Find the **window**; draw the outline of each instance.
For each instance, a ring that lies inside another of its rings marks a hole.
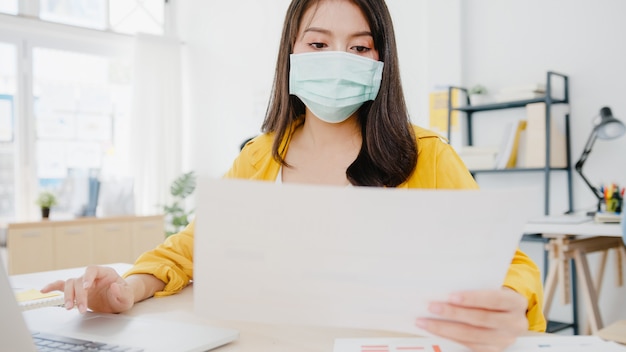
[[[112,30],[121,33],[134,34],[139,32],[151,34],[159,35],[164,33],[164,0],[109,0],[110,8],[110,25]]]
[[[15,214],[15,175],[16,165],[15,140],[15,127],[14,99],[16,91],[16,65],[17,51],[15,45],[0,42],[0,220],[5,220],[13,218]]]
[[[116,189],[117,184],[134,185],[137,171],[131,164],[131,143],[136,143],[138,136],[131,133],[132,72],[134,40],[132,36],[113,33],[112,28],[126,33],[145,32],[156,34],[163,32],[165,0],[0,0],[0,12],[17,14],[23,12],[25,16],[0,14],[5,20],[0,27],[0,223],[37,220],[41,214],[35,203],[38,193],[44,189],[54,191],[58,196],[59,203],[53,212],[53,217],[73,217],[79,215],[91,215],[95,207],[93,199],[97,194],[90,187],[101,180],[104,188]],[[47,21],[59,22],[69,26],[50,25]],[[35,14],[46,20],[32,20]]]
[[[91,0],[87,1],[81,0],[40,0],[40,18],[49,21],[96,29],[107,29],[107,0]]]
[[[40,19],[47,21],[100,30],[109,30],[120,33],[129,34],[144,33],[158,35],[164,35],[165,7],[166,0],[21,0],[24,5],[29,8],[34,7],[34,15],[38,13]],[[0,13],[18,15],[18,0],[0,0]]]
[[[71,215],[93,215],[95,204],[95,199],[90,199],[90,194],[95,191],[88,188],[100,175],[106,162],[115,164],[115,170],[106,170],[123,175],[129,168],[125,159],[128,155],[127,144],[130,107],[130,78],[122,72],[130,72],[130,67],[121,62],[105,57],[73,52],[43,48],[33,48],[33,93],[35,105],[34,110],[36,129],[36,157],[38,188],[52,191],[59,195],[59,204],[57,211]]]
[[[40,0],[40,18],[49,21],[90,28],[104,30],[109,29],[116,32],[128,34],[145,33],[159,35],[164,34],[164,22],[165,0],[160,0]]]
[[[4,13],[16,15],[18,11],[18,0],[0,0],[0,13]]]

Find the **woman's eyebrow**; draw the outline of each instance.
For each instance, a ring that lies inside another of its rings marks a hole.
[[[309,27],[304,30],[304,33],[312,32],[316,32],[329,35],[332,34],[330,30],[318,27]],[[359,37],[366,36],[373,37],[372,33],[369,31],[361,31],[351,34],[351,37]]]
[[[369,31],[359,31],[361,32],[357,32],[353,34],[352,33],[352,37],[359,37],[366,36],[373,37],[372,33]]]
[[[316,32],[325,34],[329,34],[332,32],[329,30],[318,27],[309,27],[304,30],[304,33],[312,32]]]

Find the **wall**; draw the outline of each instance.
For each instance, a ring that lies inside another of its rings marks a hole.
[[[626,122],[626,102],[624,98],[626,79],[626,23],[622,18],[626,10],[626,2],[615,0],[581,1],[561,0],[545,1],[541,0],[514,1],[473,0],[462,4],[463,81],[468,87],[479,82],[494,90],[507,86],[544,82],[546,71],[550,69],[570,76],[571,138],[572,161],[578,160],[592,127],[591,121],[602,106],[610,106],[615,116]],[[610,141],[597,141],[584,169],[585,175],[594,183],[615,182],[626,186],[626,164],[623,154],[626,149],[626,137]],[[626,288],[615,289],[615,273],[611,270],[605,274],[604,288],[601,294],[601,309],[605,323],[626,318],[626,306],[623,299],[626,295]],[[478,176],[479,181],[483,187],[506,187],[511,184],[522,185],[540,185],[542,181],[540,175],[513,174],[509,175]],[[596,199],[578,175],[574,173],[574,209],[593,209]],[[557,213],[566,209],[565,177],[557,175],[553,178],[552,211]],[[552,309],[556,316],[566,316],[570,308],[556,306]],[[537,261],[541,258],[541,248],[526,247]],[[484,133],[495,135],[500,133],[495,126],[485,126]],[[609,256],[608,268],[614,270],[613,257]],[[543,211],[541,204],[537,210]],[[590,261],[595,262],[595,255]]]

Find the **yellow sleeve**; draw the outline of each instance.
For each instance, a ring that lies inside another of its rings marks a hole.
[[[529,325],[528,330],[542,332],[546,330],[546,321],[543,312],[543,287],[541,281],[541,275],[539,270],[535,263],[524,253],[518,249],[515,254],[509,269],[503,285],[512,289],[526,297],[528,302],[527,317]]]
[[[151,274],[166,284],[165,288],[161,291],[155,293],[155,297],[171,295],[178,292],[188,285],[193,277],[193,254],[194,232],[195,222],[191,222],[185,229],[178,233],[170,236],[161,244],[154,249],[144,253],[137,259],[133,267],[123,275],[124,278],[134,274]]]
[[[133,267],[123,275],[127,277],[134,274],[150,274],[167,284],[162,291],[155,293],[155,296],[164,296],[173,294],[178,292],[188,285],[193,278],[194,231],[196,222],[191,222],[185,229],[178,233],[170,236],[161,244],[154,249],[144,253],[136,261]],[[280,165],[271,158],[271,137],[267,135],[261,135],[248,142],[246,146],[233,163],[232,167],[223,177],[228,178],[261,179],[275,179]]]
[[[442,142],[438,142],[437,164],[435,168],[436,172],[436,188],[443,189],[478,189],[478,186],[475,180],[458,155],[450,145]]]
[[[417,139],[418,151],[417,163],[414,172],[405,183],[398,187],[402,188],[445,189],[477,189],[478,186],[473,177],[457,154],[451,146],[443,141],[437,135],[426,135]]]
[[[272,135],[264,134],[254,138],[248,142],[234,161],[230,169],[222,176],[226,178],[234,178],[256,180],[275,180],[281,165],[272,157],[271,150],[273,139]]]

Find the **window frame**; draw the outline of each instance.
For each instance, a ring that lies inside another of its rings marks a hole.
[[[36,172],[36,139],[33,88],[33,63],[32,58],[33,48],[44,48],[96,55],[112,58],[132,61],[134,36],[73,26],[6,14],[0,14],[0,41],[15,45],[17,49],[17,82],[16,93],[14,97],[14,140],[16,150],[15,171],[15,220],[20,221],[36,218],[38,211],[32,200],[36,198],[38,187]]]

